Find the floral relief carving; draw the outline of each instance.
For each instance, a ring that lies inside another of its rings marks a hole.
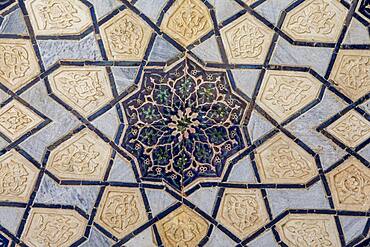
[[[161,27],[163,31],[169,34],[173,38],[181,44],[185,46],[189,45],[203,36],[212,30],[212,23],[209,11],[205,5],[201,1],[197,0],[179,0],[174,3],[166,14],[165,18]]]
[[[164,218],[158,222],[158,229],[163,241],[165,246],[172,247],[182,246],[186,247],[197,246],[201,240],[205,237],[208,230],[208,223],[204,219],[194,212],[185,206],[181,206],[181,207],[172,212]]]

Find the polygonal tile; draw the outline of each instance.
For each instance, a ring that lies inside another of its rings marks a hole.
[[[326,129],[327,132],[349,147],[353,148],[357,146],[366,140],[370,137],[370,123],[361,115],[354,110],[351,110],[331,124]]]
[[[24,232],[21,239],[28,245],[32,247],[49,246],[65,247],[69,246],[82,237],[84,233],[87,224],[87,220],[80,215],[76,211],[65,209],[34,208],[32,208],[26,224]]]
[[[51,152],[47,165],[48,170],[60,179],[77,180],[102,180],[105,174],[107,166],[108,166],[111,154],[111,147],[93,132],[87,129],[84,129],[57,147]]]
[[[37,76],[40,72],[39,64],[34,51],[32,44],[30,40],[14,39],[0,39],[0,81],[6,86],[12,90],[15,91],[26,84]]]
[[[353,157],[351,157],[342,164],[337,167],[329,173],[327,175],[329,179],[329,183],[332,193],[334,203],[337,209],[344,210],[349,210],[368,211],[370,208],[370,169],[365,166],[358,160]]]
[[[29,0],[25,2],[32,25],[36,35],[76,35],[82,33],[92,22],[90,15],[90,9],[79,0],[65,0],[61,1],[57,0]]]
[[[208,8],[199,0],[179,0],[175,2],[165,14],[161,27],[161,30],[185,47],[191,44],[212,30],[213,28],[212,20]]]
[[[38,173],[38,169],[29,161],[13,149],[0,157],[0,200],[2,201],[23,202],[27,202],[32,192],[37,179]]]
[[[226,53],[230,62],[233,63],[258,64],[262,64],[264,61],[268,52],[274,33],[274,32],[250,14],[246,13],[241,17],[239,17],[236,21],[232,22],[225,27],[221,29],[221,35],[223,43],[225,47]]]
[[[10,246],[11,240],[4,234],[0,231],[0,246],[5,247],[6,247]]]
[[[104,45],[107,51],[107,55],[109,59],[114,60],[128,60],[139,61],[143,58],[151,36],[152,32],[150,27],[142,20],[131,11],[127,9],[121,12],[117,15],[101,26],[101,33]]]
[[[302,2],[302,3],[289,12],[287,14],[281,29],[295,41],[312,42],[336,42],[340,34],[348,10],[337,0],[308,0]]]
[[[87,117],[99,109],[113,99],[112,91],[110,86],[110,82],[106,71],[104,67],[94,66],[85,66],[81,67],[75,66],[68,66],[60,68],[49,76],[50,84],[54,94],[78,111],[82,116]]]
[[[1,132],[13,141],[20,137],[24,134],[32,129],[42,122],[43,120],[41,117],[34,113],[29,109],[22,104],[15,100],[13,100],[2,108],[0,110],[0,132]]]
[[[217,217],[220,223],[222,224],[240,238],[244,238],[248,236],[267,223],[269,219],[268,214],[266,210],[264,201],[262,195],[260,191],[255,189],[233,189],[229,188],[231,189],[226,189],[220,205],[220,209]]]
[[[357,14],[358,14],[362,17],[369,22],[370,22],[370,1],[368,0],[360,0],[357,6],[356,10]]]
[[[97,212],[96,222],[110,231],[116,236],[120,238],[130,233],[137,228],[144,224],[148,219],[140,191],[136,188],[112,187],[107,187],[105,190]]]
[[[248,5],[250,5],[258,1],[259,0],[244,0],[242,1]]]
[[[306,183],[315,176],[318,175],[317,168],[315,164],[315,159],[302,148],[292,140],[280,132],[272,138],[268,140],[256,149],[256,161],[260,176],[263,183],[274,183],[297,184],[304,184]]]
[[[259,93],[256,100],[257,104],[261,107],[278,122],[282,122],[296,113],[311,102],[318,97],[321,87],[321,83],[309,73],[294,71],[280,71],[268,70],[265,74]]]
[[[325,246],[333,246],[337,247],[341,246],[335,222],[333,216],[328,215],[302,214],[288,214],[284,219],[277,223],[277,228],[276,228],[279,233],[281,238],[287,246],[302,247]]]
[[[208,224],[206,220],[202,217],[189,208],[185,206],[181,206],[166,216],[157,223],[158,230],[163,242],[165,247],[191,246],[198,246],[199,242],[206,236],[208,229]]]
[[[370,91],[370,50],[340,50],[338,54],[331,73],[330,78],[333,82],[338,90],[354,101],[358,99],[366,94]]]

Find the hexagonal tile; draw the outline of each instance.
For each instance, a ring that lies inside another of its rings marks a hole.
[[[221,36],[228,58],[231,63],[260,64],[263,64],[269,49],[274,34],[275,33],[248,12],[233,22],[221,29]]]
[[[13,100],[2,108],[0,110],[0,132],[1,132],[13,141],[17,139],[35,127],[44,120],[25,106],[17,101]]]
[[[318,174],[314,158],[301,147],[285,135],[280,133],[268,140],[256,149],[256,161],[260,176],[263,183],[274,183],[297,184],[304,184]]]
[[[88,221],[75,211],[66,209],[33,208],[32,208],[26,224],[24,232],[21,239],[28,245],[32,247],[47,246],[52,246],[65,247],[69,246],[82,237],[84,233],[87,222]]]
[[[6,86],[12,90],[15,91],[23,86],[29,82],[37,76],[40,72],[39,64],[34,51],[32,44],[30,40],[14,39],[0,39],[0,81]]]
[[[135,14],[131,10],[126,9],[121,12],[117,15],[101,26],[101,33],[104,45],[107,51],[107,55],[109,59],[114,60],[128,60],[139,61],[143,58],[151,36],[152,32],[151,28],[142,20]]]
[[[93,24],[90,16],[90,9],[79,0],[65,0],[61,1],[57,0],[29,0],[25,2],[32,26],[36,35],[76,35],[82,33],[89,26]]]
[[[281,29],[295,41],[312,42],[329,42],[335,43],[339,36],[348,10],[337,0],[308,0],[303,2],[289,12],[287,14]]]
[[[338,54],[331,73],[330,78],[338,90],[354,101],[358,99],[366,94],[370,91],[370,50],[340,50]]]
[[[360,161],[353,157],[350,158],[330,172],[327,175],[334,202],[336,208],[342,210],[349,210],[368,211],[370,208],[370,169],[363,165]]]
[[[256,100],[257,104],[261,107],[277,121],[280,123],[287,119],[318,97],[321,87],[321,83],[309,73],[294,71],[290,71],[268,70],[265,74],[259,93]]]
[[[175,2],[165,14],[161,27],[161,30],[185,47],[191,44],[212,30],[213,28],[212,20],[208,8],[199,0],[179,0]]]
[[[60,68],[49,76],[50,83],[53,93],[75,109],[83,116],[87,117],[111,101],[113,97],[109,79],[106,71],[104,67],[94,66],[67,66]]]
[[[239,189],[229,188],[226,189],[220,205],[220,210],[219,210],[217,218],[221,224],[222,224],[240,238],[244,238],[250,235],[269,221],[268,213],[267,213],[262,195],[260,191],[255,189]]]
[[[148,219],[147,215],[141,195],[140,191],[136,188],[112,187],[108,186],[105,190],[97,212],[96,222],[110,231],[115,235],[120,238],[127,235],[146,222]]]
[[[111,155],[111,147],[93,132],[87,129],[84,129],[76,134],[53,150],[50,155],[47,165],[48,170],[60,179],[75,180],[103,180]]]
[[[288,214],[284,219],[277,223],[277,230],[282,240],[289,246],[311,247],[314,246],[341,246],[335,222],[333,216],[328,215],[302,214]]]
[[[0,201],[27,202],[32,192],[37,179],[38,173],[38,169],[29,161],[17,152],[15,150],[11,150],[5,154],[0,157]]]
[[[326,129],[327,132],[349,147],[353,148],[357,146],[366,140],[370,137],[370,123],[364,117],[354,110],[351,110],[331,124]]]
[[[181,206],[166,216],[157,223],[158,230],[163,242],[165,247],[191,246],[198,246],[199,242],[206,236],[208,229],[208,224],[206,220],[202,217],[189,208],[185,206]]]

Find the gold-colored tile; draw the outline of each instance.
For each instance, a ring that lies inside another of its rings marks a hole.
[[[277,230],[281,238],[287,246],[296,247],[328,246],[337,247],[341,246],[335,222],[333,216],[328,215],[310,214],[288,214],[284,219],[277,223]]]
[[[87,220],[77,213],[76,211],[64,209],[33,208],[32,208],[26,224],[24,232],[21,239],[28,245],[32,247],[48,246],[49,247],[65,247],[69,246],[83,236],[87,224]]]
[[[161,26],[161,30],[185,47],[191,44],[212,30],[213,28],[212,20],[208,8],[199,0],[178,0],[172,5],[165,15]]]
[[[246,3],[248,5],[250,5],[258,1],[259,0],[243,0],[245,4]]]
[[[89,8],[80,1],[78,0],[27,0],[25,3],[30,19],[33,28],[36,35],[77,35],[81,33],[85,30],[92,24]]]
[[[334,84],[338,90],[354,101],[358,99],[363,96],[370,91],[370,50],[340,50],[338,54],[331,73],[330,75],[330,79]]]
[[[17,101],[13,100],[4,107],[0,109],[0,132],[1,132],[13,141],[20,137],[24,134],[29,131],[35,127],[43,121],[43,119],[34,113],[29,109]]]
[[[353,148],[357,146],[369,138],[370,138],[370,123],[361,115],[354,110],[351,110],[337,120],[326,128],[326,131],[346,145]]]
[[[103,180],[111,155],[111,147],[93,132],[87,129],[84,129],[60,145],[51,152],[47,166],[48,170],[60,179],[71,180]]]
[[[302,148],[292,140],[280,132],[272,138],[268,140],[256,149],[256,161],[260,176],[263,183],[274,183],[297,184],[304,184],[306,183],[315,176],[318,175],[317,168],[315,164],[315,159]]]
[[[199,242],[206,236],[208,229],[208,224],[206,220],[191,209],[185,206],[181,206],[172,212],[162,219],[157,223],[158,230],[163,242],[165,247],[173,247],[198,246]]]
[[[96,222],[103,226],[113,234],[119,238],[121,238],[126,235],[130,233],[143,224],[148,220],[147,214],[144,205],[140,192],[137,188],[111,187],[107,187],[104,193],[99,207],[97,213]]]
[[[108,58],[112,60],[124,60],[141,61],[144,56],[147,47],[152,33],[152,31],[150,27],[134,13],[130,10],[126,9],[121,12],[117,15],[101,26],[101,35],[103,40],[104,46],[106,49]]]
[[[274,34],[275,33],[248,12],[233,22],[221,29],[221,36],[228,58],[231,63],[262,64],[264,61],[268,52]]]
[[[220,207],[217,218],[221,224],[222,224],[240,238],[245,238],[260,228],[268,222],[269,218],[267,213],[262,195],[260,191],[255,189],[239,189],[229,188],[225,190],[224,195],[221,202]]]
[[[260,106],[278,122],[281,123],[318,97],[321,87],[321,83],[309,73],[294,71],[290,71],[268,70],[265,75],[258,95],[256,101]]]
[[[40,71],[37,59],[30,40],[14,39],[0,39],[0,81],[6,86],[12,90],[15,91],[23,86],[39,75]]]
[[[329,185],[331,190],[334,203],[336,208],[340,210],[351,210],[366,211],[370,210],[370,169],[364,166],[360,161],[353,157],[351,157],[342,164],[337,167],[326,175],[329,179]]]
[[[0,201],[24,202],[28,202],[29,197],[32,192],[37,179],[38,173],[38,169],[26,159],[21,155],[13,149],[4,155],[0,156],[0,177],[1,181],[0,186]]]
[[[337,0],[306,0],[287,14],[283,24],[282,29],[289,36],[296,41],[311,42],[336,42],[340,34],[348,10]]]
[[[113,95],[111,90],[110,83],[107,73],[104,67],[96,66],[66,66],[60,68],[49,76],[50,84],[54,94],[71,106],[85,117],[87,117],[102,107],[113,99]]]

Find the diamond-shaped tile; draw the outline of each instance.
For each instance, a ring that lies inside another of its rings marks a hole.
[[[358,99],[366,94],[370,91],[370,50],[340,50],[338,54],[331,73],[330,78],[333,82],[337,89],[354,101]]]
[[[220,209],[218,213],[218,217],[219,222],[229,229],[240,238],[244,238],[250,235],[269,221],[268,213],[267,213],[262,195],[259,190],[251,189],[226,189],[220,205]]]
[[[362,116],[354,110],[351,110],[337,120],[326,128],[326,131],[343,143],[349,147],[353,148],[357,146],[366,140],[370,137],[370,123]]]
[[[26,224],[24,232],[21,239],[28,245],[32,247],[49,246],[65,247],[69,246],[82,237],[84,233],[87,224],[87,220],[80,215],[76,211],[64,209],[32,208]]]
[[[213,28],[212,20],[208,9],[201,0],[177,0],[166,13],[160,29],[185,47],[191,44],[212,30]]]
[[[32,44],[30,40],[14,39],[0,39],[0,81],[6,86],[12,90],[15,91],[23,86],[29,82],[33,79],[40,73],[40,69]]]
[[[321,87],[321,83],[309,73],[302,72],[273,70],[268,70],[265,75],[256,101],[259,106],[261,107],[277,121],[280,123],[290,117],[318,97]]]
[[[315,159],[310,155],[301,147],[292,140],[280,132],[272,138],[268,140],[256,149],[256,161],[260,176],[263,183],[274,183],[297,184],[302,184],[306,183],[315,176],[318,175]]]
[[[104,193],[98,209],[96,218],[96,222],[110,231],[115,235],[120,238],[127,235],[140,226],[145,223],[148,219],[147,215],[141,195],[140,191],[136,188],[112,187],[107,187]]]
[[[113,18],[101,26],[101,33],[104,45],[107,51],[107,55],[109,59],[114,60],[127,60],[140,61],[144,55],[149,41],[152,33],[151,28],[142,20],[131,11],[127,9],[121,12]]]
[[[352,157],[331,171],[327,175],[329,179],[329,183],[332,193],[332,195],[336,208],[342,210],[351,210],[366,211],[370,210],[370,169],[365,166],[358,160]]]
[[[158,230],[163,242],[165,247],[191,246],[198,246],[199,242],[206,236],[208,229],[208,224],[206,220],[189,208],[185,206],[181,206],[172,212],[162,219],[157,223]]]
[[[111,154],[111,147],[93,132],[87,129],[84,129],[76,134],[71,138],[64,142],[53,150],[50,155],[47,166],[48,170],[60,179],[75,180],[102,180],[105,174],[107,166],[108,166]]]
[[[282,30],[292,38],[297,41],[310,42],[336,42],[340,34],[347,13],[347,9],[337,0],[308,0],[303,2],[289,12],[287,14],[282,27]]]
[[[25,2],[27,8],[31,23],[36,34],[37,35],[76,35],[81,33],[90,25],[92,25],[92,21],[90,15],[90,9],[79,0],[29,0]]]
[[[1,132],[13,141],[20,137],[24,134],[29,131],[35,127],[43,121],[43,119],[22,104],[15,100],[13,100],[2,108],[0,110],[0,132]]]
[[[228,58],[231,63],[260,64],[262,64],[265,59],[274,34],[274,32],[250,14],[246,13],[235,21],[230,23],[225,27],[221,29],[221,35],[226,51]]]
[[[82,67],[74,66],[68,66],[60,68],[49,76],[50,84],[54,94],[78,111],[82,116],[87,117],[111,101],[113,97],[109,79],[106,71],[104,67],[94,66],[86,66]]]

